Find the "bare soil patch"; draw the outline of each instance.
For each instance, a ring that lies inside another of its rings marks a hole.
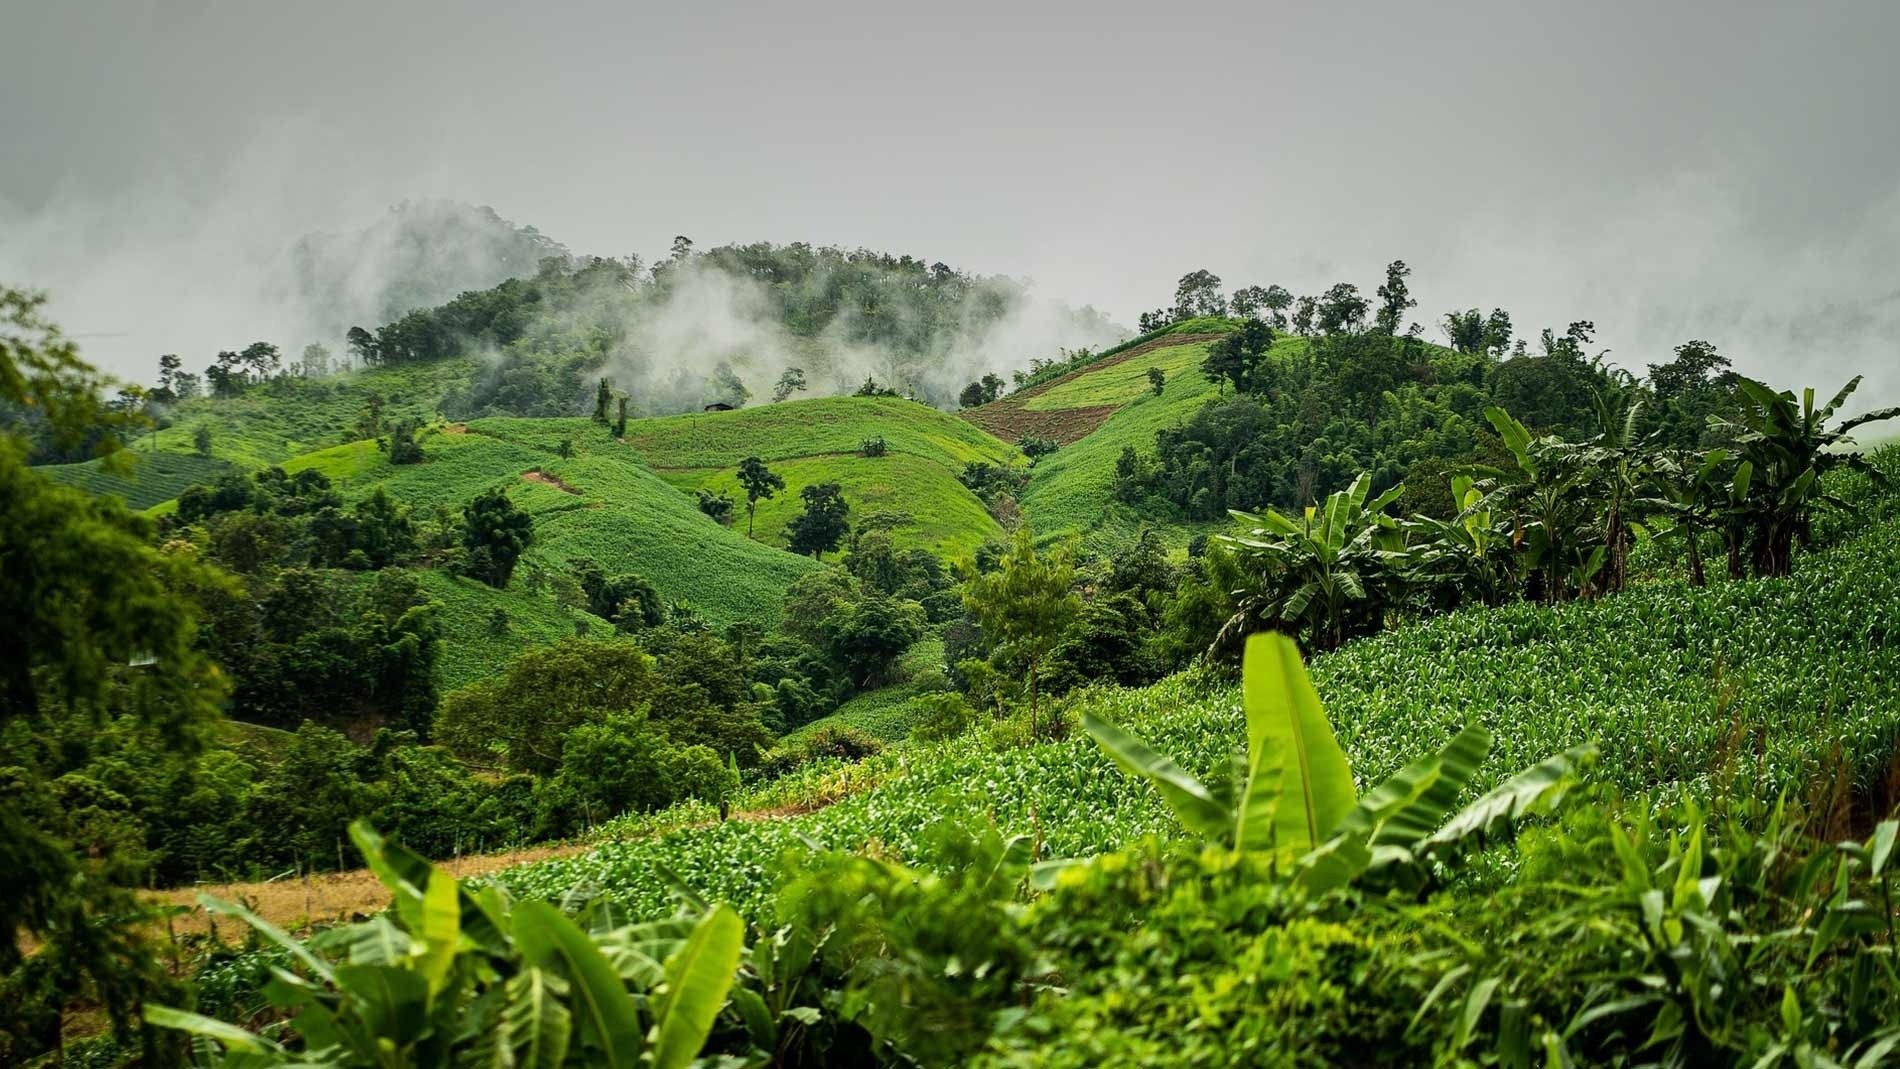
[[[522,473],[523,480],[549,486],[569,495],[579,496],[581,491],[572,487],[556,477],[537,469]]]

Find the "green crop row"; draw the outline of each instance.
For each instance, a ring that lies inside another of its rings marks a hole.
[[[1597,740],[1603,753],[1594,776],[1635,794],[1718,793],[1730,779],[1752,793],[1794,792],[1837,769],[1869,780],[1890,766],[1900,726],[1900,529],[1889,523],[1838,549],[1806,559],[1793,579],[1726,583],[1699,590],[1662,582],[1641,585],[1614,599],[1550,609],[1529,604],[1438,618],[1314,659],[1314,678],[1362,787],[1445,741],[1463,723],[1481,721],[1496,735],[1496,746],[1472,789],[1483,790],[1524,764],[1580,741]],[[1034,833],[1052,855],[1094,853],[1172,826],[1152,794],[1118,772],[1087,739],[993,750],[978,736],[888,751],[854,768],[856,783],[870,785],[819,810],[777,820],[735,821],[652,838],[606,843],[592,853],[510,871],[499,878],[525,894],[558,894],[576,885],[598,889],[641,913],[657,915],[671,907],[662,865],[710,897],[729,900],[756,917],[767,907],[776,857],[807,841],[856,850],[874,842],[897,856],[911,856],[918,830],[940,818],[996,821],[1005,833]],[[1071,698],[1071,713],[1085,710],[1132,726],[1199,777],[1217,774],[1242,736],[1239,696],[1234,685],[1195,671],[1144,689],[1090,691]],[[776,804],[797,809],[831,800],[814,771],[808,799],[777,791]]]

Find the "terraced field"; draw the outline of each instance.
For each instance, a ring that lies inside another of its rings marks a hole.
[[[97,495],[118,497],[133,509],[143,510],[175,497],[190,485],[212,482],[235,466],[219,458],[164,451],[124,450],[110,461],[99,459],[73,464],[40,466],[36,470],[60,482]]]

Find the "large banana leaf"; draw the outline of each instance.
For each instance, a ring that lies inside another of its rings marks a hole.
[[[1292,640],[1281,634],[1257,634],[1249,639],[1243,664],[1243,694],[1248,728],[1247,777],[1235,823],[1234,842],[1241,849],[1262,849],[1274,846],[1307,849],[1324,842],[1324,835],[1353,809],[1355,791],[1346,759],[1336,740]]]
[[[644,1043],[638,1008],[609,961],[582,930],[556,908],[544,902],[526,901],[516,904],[513,915],[513,935],[526,963],[562,974],[571,986],[571,998],[583,1021],[597,1043],[602,1063],[614,1069],[638,1066]]]
[[[1333,829],[1326,843],[1302,858],[1302,882],[1313,893],[1323,893],[1350,882],[1374,866],[1412,860],[1414,847],[1435,831],[1453,809],[1462,791],[1474,776],[1489,749],[1492,737],[1483,728],[1468,726],[1444,748],[1413,761],[1360,798],[1350,813]]]
[[[541,968],[528,968],[508,980],[505,989],[507,999],[503,1015],[503,1045],[521,1069],[557,1069],[565,1060],[571,1036],[571,1014],[561,998],[567,987],[559,977]]]
[[[1213,797],[1206,787],[1167,757],[1156,751],[1142,740],[1092,713],[1085,713],[1083,728],[1123,770],[1152,782],[1183,825],[1190,831],[1216,842],[1230,842],[1234,832],[1233,812]]]
[[[155,1004],[146,1004],[143,1009],[143,1018],[154,1026],[179,1030],[216,1041],[228,1050],[259,1054],[282,1052],[282,1048],[272,1041],[232,1024],[192,1012]]]
[[[1575,774],[1594,759],[1597,747],[1585,743],[1555,755],[1529,767],[1478,799],[1454,816],[1422,844],[1427,849],[1441,849],[1454,846],[1471,835],[1489,836],[1528,815],[1551,808],[1566,794]]]
[[[695,1060],[724,1004],[744,950],[744,925],[736,913],[722,903],[706,915],[666,966],[666,991],[656,1011],[656,1034],[651,1065],[655,1069],[685,1069]]]

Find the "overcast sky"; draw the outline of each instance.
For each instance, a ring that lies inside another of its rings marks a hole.
[[[0,281],[51,289],[59,318],[111,370],[144,375],[157,352],[241,343],[269,325],[242,305],[246,280],[298,233],[362,225],[401,198],[446,197],[486,204],[585,253],[656,255],[680,232],[704,245],[762,239],[867,246],[1030,279],[1046,295],[1098,306],[1124,322],[1169,299],[1178,275],[1204,265],[1232,285],[1278,282],[1305,293],[1345,278],[1371,290],[1388,260],[1406,259],[1428,328],[1451,306],[1505,306],[1524,332],[1591,318],[1614,360],[1639,368],[1690,337],[1708,338],[1752,374],[1828,388],[1854,370],[1878,380],[1866,401],[1900,394],[1900,3],[1429,3],[1332,5],[1057,4],[664,4],[122,2],[0,0]]]

